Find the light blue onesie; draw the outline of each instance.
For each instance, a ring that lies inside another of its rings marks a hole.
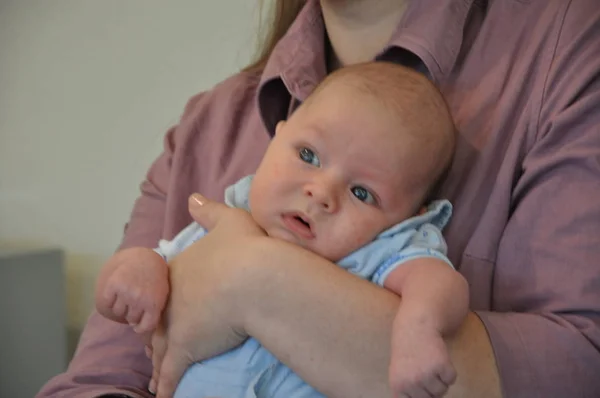
[[[205,361],[193,364],[185,373],[175,393],[175,398],[219,397],[224,398],[322,398],[325,397],[307,384],[289,368],[280,362],[255,339],[249,338],[244,344],[230,351]],[[447,248],[441,232],[451,217],[452,207],[448,201],[442,200],[430,204],[426,213],[406,220],[379,234],[374,241],[352,253],[340,261],[338,265],[363,279],[368,279],[381,286],[391,271],[403,263],[414,258],[431,257],[440,259],[452,265],[445,255]],[[207,232],[195,222],[183,229],[172,241],[161,240],[156,251],[164,257],[167,261],[203,236]],[[247,176],[225,190],[225,204],[249,210],[248,201],[248,194],[252,176]]]

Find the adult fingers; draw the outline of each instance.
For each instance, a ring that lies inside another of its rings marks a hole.
[[[157,381],[159,378],[159,374],[155,367],[153,370],[152,377],[148,386],[148,391],[154,395],[156,395],[157,391]]]
[[[159,379],[160,371],[166,349],[166,338],[163,327],[159,326],[152,335],[151,342],[151,353],[152,357],[151,357],[153,369],[153,374],[149,386],[149,390],[155,395],[157,391],[157,384]]]
[[[204,228],[210,231],[216,226],[223,214],[223,210],[229,210],[229,208],[224,204],[207,199],[201,195],[196,193],[190,196],[188,200],[188,209],[193,219]]]
[[[160,368],[157,389],[157,398],[171,398],[173,395],[178,384],[187,368],[191,365],[192,362],[184,350],[179,349],[177,345],[169,345],[167,349]]]

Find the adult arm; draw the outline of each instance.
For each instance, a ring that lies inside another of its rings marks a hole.
[[[204,199],[205,205],[193,211],[197,221],[210,231],[206,237],[190,246],[170,262],[172,294],[166,317],[165,335],[154,341],[155,364],[160,366],[159,397],[169,397],[184,371],[192,362],[209,358],[237,345],[248,335],[255,337],[268,349],[309,383],[329,397],[390,397],[388,370],[392,324],[400,303],[397,295],[351,274],[318,256],[296,246],[258,234],[247,213]],[[457,333],[448,340],[449,349],[459,377],[448,397],[499,397],[499,386],[494,359],[484,328],[476,316],[469,314]],[[202,267],[195,266],[201,255]],[[207,303],[198,308],[197,302]]]
[[[498,312],[479,312],[480,316],[490,336],[498,362],[504,394],[509,397],[600,397],[600,249],[600,8],[595,0],[570,1],[556,44],[539,110],[536,140],[526,154],[513,193],[514,209],[499,243],[493,289],[492,305]]]
[[[448,397],[600,397],[600,284],[600,39],[600,10],[594,1],[571,1],[556,44],[538,114],[532,115],[537,121],[537,137],[525,154],[512,195],[511,213],[500,242],[494,267],[493,294],[490,300],[492,311],[471,312],[456,333],[446,340],[459,377],[448,392]],[[349,274],[315,255],[293,246],[267,238],[259,239],[250,248],[240,243],[232,253],[224,235],[221,249],[239,257],[239,261],[253,266],[253,273],[244,273],[243,282],[224,294],[238,295],[236,306],[244,315],[243,328],[309,383],[330,397],[390,397],[387,380],[392,322],[401,300],[397,296]]]
[[[388,382],[388,372],[392,324],[401,301],[398,296],[367,281],[362,280],[313,254],[281,242],[264,240],[260,252],[270,253],[254,286],[271,286],[271,289],[249,289],[255,283],[247,283],[245,294],[253,298],[246,321],[246,331],[312,385],[329,397],[392,397]],[[476,315],[470,313],[457,332],[446,340],[458,377],[447,397],[500,397],[500,389],[494,358],[486,332]]]
[[[600,397],[600,224],[600,9],[595,1],[572,1],[561,25],[539,109],[536,140],[525,154],[520,175],[512,193],[513,203],[511,214],[498,247],[490,311],[472,312],[457,333],[446,341],[459,377],[447,396],[454,397],[544,397]],[[250,318],[249,332],[314,386],[331,396],[389,396],[384,383],[391,320],[398,302],[394,297],[352,277],[303,252],[291,256],[273,243],[268,250],[274,274],[277,265],[285,269],[285,275],[274,280],[269,295],[253,307],[257,314]]]

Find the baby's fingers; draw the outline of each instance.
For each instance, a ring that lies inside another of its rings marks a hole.
[[[443,383],[444,383],[449,386],[453,384],[456,381],[457,375],[455,368],[451,365],[447,365],[449,366],[445,366],[440,370],[439,375],[439,377]]]
[[[432,397],[442,397],[447,392],[448,388],[448,384],[444,383],[441,378],[436,375],[429,380],[424,383],[424,387],[427,391]]]
[[[135,328],[135,326],[139,324],[142,317],[144,311],[137,306],[135,305],[129,305],[126,318],[127,322]]]
[[[402,394],[401,394],[397,397],[408,398],[434,398],[436,397],[432,395],[426,390],[420,386],[415,386],[415,387],[408,389]]]
[[[117,297],[112,307],[113,314],[117,317],[121,318],[125,318],[128,312],[128,307],[126,303],[122,298],[117,296]]]
[[[155,329],[158,325],[160,319],[159,315],[157,311],[144,311],[142,314],[141,319],[138,324],[134,328],[135,333],[142,333],[149,332]]]

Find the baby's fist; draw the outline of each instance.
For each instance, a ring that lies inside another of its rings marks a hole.
[[[167,300],[169,288],[168,283],[168,266],[162,257],[151,249],[141,248],[133,248],[117,253],[113,261],[117,261],[118,265],[110,277],[106,286],[105,299],[111,301],[111,307],[113,315],[132,325],[137,333],[149,332],[155,328],[158,323]]]
[[[389,372],[390,385],[395,397],[442,397],[454,382],[456,378],[456,372],[450,360],[445,343],[440,335],[433,330],[400,330],[396,329],[393,336],[392,351]]]

